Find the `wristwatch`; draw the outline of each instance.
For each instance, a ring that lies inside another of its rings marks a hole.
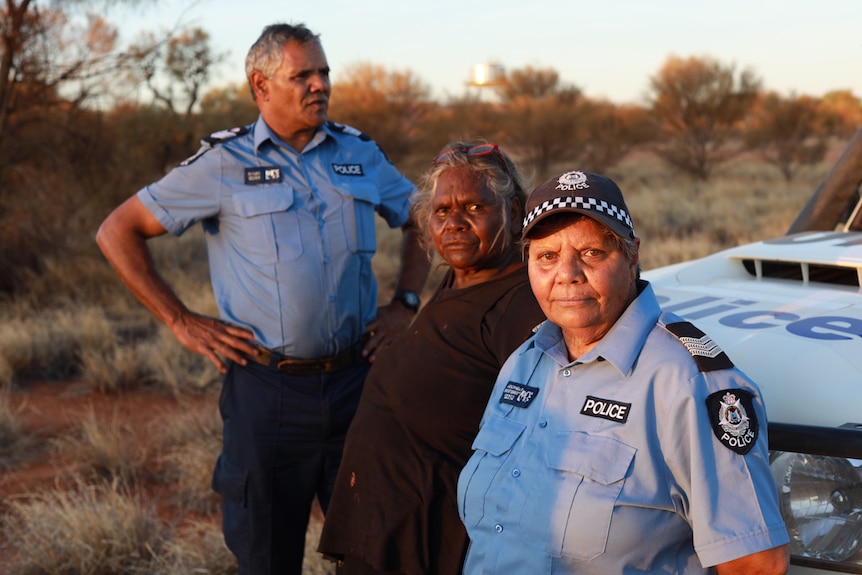
[[[421,303],[419,296],[415,291],[398,289],[395,292],[391,301],[399,301],[406,307],[414,312],[417,312]]]

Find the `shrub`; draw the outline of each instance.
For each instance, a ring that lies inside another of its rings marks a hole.
[[[169,418],[159,423],[163,455],[168,480],[175,486],[177,498],[184,509],[196,512],[211,513],[219,509],[220,498],[211,488],[212,472],[222,444],[222,434],[221,421],[213,401],[188,410],[180,416]]]
[[[13,551],[8,565],[13,573],[21,575],[89,575],[142,574],[150,572],[153,559],[162,547],[165,534],[161,529],[155,511],[137,498],[124,493],[115,486],[80,486],[77,490],[48,492],[9,502],[10,513],[4,517],[3,526]]]
[[[64,436],[54,440],[55,449],[74,461],[79,474],[87,479],[99,479],[111,481],[118,485],[127,487],[133,485],[141,472],[147,455],[144,449],[131,440],[135,431],[119,422],[116,411],[107,422],[100,421],[96,416],[95,411],[91,408],[87,413],[77,432],[69,436]]]
[[[41,451],[38,447],[38,441],[36,437],[28,434],[24,431],[17,414],[12,408],[9,390],[0,389],[0,470],[11,467]]]

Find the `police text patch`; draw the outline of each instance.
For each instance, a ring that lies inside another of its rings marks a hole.
[[[754,445],[757,439],[759,426],[753,404],[753,396],[749,391],[741,389],[730,389],[711,394],[706,400],[708,413],[714,434],[722,445],[740,454],[746,454]]]
[[[282,176],[280,167],[276,166],[269,166],[267,167],[262,167],[246,168],[244,181],[246,185],[250,185],[282,182]]]
[[[518,407],[526,408],[535,398],[538,393],[539,389],[537,388],[509,381],[504,389],[499,403],[509,404]]]
[[[363,176],[364,172],[361,164],[334,164],[333,162],[332,167],[335,172],[340,175],[355,176]]]
[[[580,412],[583,415],[602,418],[620,423],[626,423],[631,405],[632,404],[589,396],[586,396],[585,402]]]

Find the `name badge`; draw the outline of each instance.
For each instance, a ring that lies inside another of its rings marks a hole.
[[[586,396],[585,402],[580,412],[583,415],[602,418],[620,423],[626,423],[631,404],[590,396]]]
[[[499,402],[505,404],[512,405],[518,407],[525,408],[529,406],[538,394],[539,388],[533,387],[509,381],[504,389]]]
[[[245,168],[245,174],[244,181],[246,185],[251,185],[271,183],[277,183],[282,181],[282,175],[280,167],[276,166],[267,166],[263,167]]]

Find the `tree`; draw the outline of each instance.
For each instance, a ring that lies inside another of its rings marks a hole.
[[[827,93],[821,98],[820,105],[821,112],[824,116],[829,132],[833,135],[848,138],[854,134],[862,125],[862,102],[850,90],[838,90]]]
[[[586,135],[582,122],[584,111],[580,88],[560,82],[558,73],[552,69],[537,69],[530,66],[505,74],[496,90],[501,100],[500,109],[500,123],[507,137],[507,148],[512,150],[514,154],[532,167],[537,180],[542,181],[551,175],[553,164],[562,160],[571,160],[580,156],[585,147]]]
[[[762,158],[778,168],[788,183],[801,166],[813,164],[822,160],[828,147],[828,136],[819,107],[818,100],[805,96],[784,98],[773,91],[760,96],[745,129],[745,138],[748,148],[758,151]]]
[[[204,132],[211,131],[249,124],[257,119],[259,111],[249,92],[248,84],[239,84],[236,83],[210,90],[200,100],[200,111]]]
[[[140,65],[133,70],[147,86],[156,101],[166,106],[169,111],[176,116],[188,120],[199,101],[202,88],[208,83],[213,69],[225,59],[227,53],[215,52],[211,48],[209,34],[200,28],[185,28],[169,36],[166,42],[158,42],[152,33],[144,34],[142,42],[132,48],[132,56],[138,60]]]
[[[393,161],[397,162],[412,153],[421,139],[421,126],[432,105],[430,101],[430,88],[409,71],[387,71],[384,67],[368,63],[359,63],[347,69],[333,86],[329,117],[335,121],[350,125],[367,133],[377,142]]]
[[[577,96],[580,92],[577,88],[561,85],[558,72],[550,68],[540,69],[527,66],[525,68],[513,70],[509,73],[504,74],[496,88],[496,92],[503,102],[513,102],[519,99],[528,98],[538,99],[554,95],[568,90]]]
[[[45,261],[65,261],[61,251],[75,249],[68,240],[79,227],[92,228],[92,196],[87,203],[75,202],[77,187],[93,193],[93,180],[103,185],[107,184],[104,126],[99,108],[117,85],[114,77],[130,64],[127,54],[117,49],[117,29],[99,15],[74,10],[90,5],[85,0],[56,2],[45,8],[36,0],[3,0],[0,10],[0,268],[5,272],[0,280],[0,292],[11,292],[22,287],[26,278],[41,271]]]
[[[496,142],[504,137],[503,128],[501,124],[501,114],[499,106],[482,100],[481,95],[466,93],[462,96],[451,98],[439,109],[433,122],[429,122],[426,128],[426,133],[434,136],[437,151],[450,141],[455,140],[469,141],[474,140],[485,140],[491,142]]]
[[[654,125],[651,121],[648,110],[636,105],[616,105],[604,100],[590,100],[585,103],[584,121],[587,133],[585,151],[579,162],[585,169],[598,173],[605,173],[607,169],[615,165],[636,147],[654,140]]]
[[[225,59],[226,54],[212,51],[209,34],[200,28],[184,28],[167,34],[164,40],[158,40],[152,32],[143,33],[138,43],[130,48],[130,53],[137,65],[129,69],[129,76],[135,81],[142,82],[152,94],[154,102],[165,107],[173,119],[173,125],[166,135],[161,157],[164,169],[177,162],[177,158],[189,155],[195,147],[202,131],[197,117],[194,113],[202,95],[201,91],[209,81],[214,68]]]
[[[86,14],[83,18],[74,18],[61,9],[40,8],[36,0],[5,0],[5,8],[0,9],[0,183],[8,169],[25,161],[55,156],[56,149],[45,135],[49,132],[46,123],[54,131],[65,131],[70,124],[69,119],[89,105],[97,105],[109,94],[113,83],[106,81],[130,65],[129,55],[117,49],[117,29],[95,13]],[[42,134],[39,138],[25,138],[23,134]]]
[[[707,181],[715,168],[743,151],[739,127],[751,108],[760,89],[760,81],[751,70],[744,70],[737,75],[734,65],[724,65],[709,57],[692,57],[684,59],[671,55],[655,76],[651,77],[649,97],[652,113],[657,123],[659,143],[655,148],[656,154],[671,165],[700,180]]]

